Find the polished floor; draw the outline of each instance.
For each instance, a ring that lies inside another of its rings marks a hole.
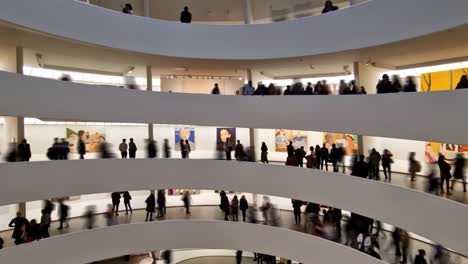
[[[218,206],[197,206],[191,208],[191,214],[186,216],[184,208],[178,207],[168,208],[166,216],[155,221],[182,219],[224,220],[224,215]],[[399,260],[396,259],[394,255],[391,240],[391,234],[385,231],[380,238],[381,251],[380,253],[384,261],[391,263],[399,263]],[[300,232],[305,232],[305,228],[304,224],[298,225],[294,225],[294,217],[291,211],[280,210],[279,213],[279,226]],[[52,223],[50,230],[51,236],[83,230],[84,224],[84,218],[75,218],[70,220],[70,228],[61,231],[57,230],[58,224],[57,222]],[[135,210],[132,215],[126,215],[122,211],[119,216],[115,217],[115,224],[125,224],[145,221],[145,210]],[[411,243],[410,256],[414,256],[418,249],[425,249],[430,257],[432,250],[432,246],[415,239],[412,239]],[[0,232],[0,236],[5,239],[5,246],[13,246],[13,241],[11,238],[11,231]],[[468,263],[468,259],[455,254],[451,254],[454,263]],[[103,215],[99,215],[96,220],[97,220],[96,225],[102,227],[106,225],[106,221]]]

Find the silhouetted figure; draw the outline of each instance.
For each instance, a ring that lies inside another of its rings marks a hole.
[[[364,86],[360,86],[360,90],[359,94],[367,94],[367,93]]]
[[[401,245],[402,257],[401,264],[405,264],[407,263],[408,253],[410,246],[410,239],[409,235],[407,231],[401,229],[400,232]]]
[[[252,84],[252,81],[248,81],[248,84],[244,86],[243,93],[243,95],[250,96],[254,94],[255,90],[255,89]]]
[[[294,156],[294,148],[293,143],[294,142],[290,141],[288,146],[287,147],[287,151],[288,157]]]
[[[304,149],[304,146],[299,147],[301,148],[296,149],[295,154],[296,159],[299,167],[303,167],[303,163],[304,159],[307,154]]]
[[[224,219],[225,221],[229,221],[229,217],[228,217],[230,213],[230,204],[229,199],[227,196],[226,192],[222,191],[220,194],[220,208],[224,213],[225,217]]]
[[[40,226],[37,222],[36,219],[32,219],[29,224],[29,227],[27,231],[27,237],[29,237],[25,240],[30,241],[37,241],[41,239],[42,239],[42,235]]]
[[[327,0],[325,3],[325,6],[323,10],[322,9],[322,14],[327,13],[329,12],[338,10],[338,7],[334,6],[331,0]]]
[[[17,212],[15,218],[11,220],[8,226],[14,228],[13,232],[11,237],[15,240],[15,244],[17,245],[23,243],[24,243],[22,236],[24,231],[22,231],[22,228],[26,230],[28,228],[29,224],[29,223],[27,219],[23,217],[21,212]]]
[[[120,192],[113,192],[112,194],[111,192],[112,206],[113,206],[112,208],[113,214],[114,212],[117,217],[118,215],[119,207],[121,196]]]
[[[147,149],[147,154],[148,158],[157,158],[157,151],[158,153],[156,142],[153,140],[148,140]]]
[[[88,229],[92,229],[94,228],[95,218],[94,211],[95,213],[95,207],[93,206],[87,206],[84,214],[85,220],[85,227]]]
[[[310,150],[310,154],[305,157],[306,161],[306,167],[309,168],[316,168],[316,160],[314,152],[314,147],[312,146],[308,149]]]
[[[172,263],[172,258],[173,260],[172,254],[172,250],[166,250],[162,252],[161,257],[161,258],[164,262],[164,263],[168,264]]]
[[[391,181],[391,165],[393,162],[393,158],[392,160],[393,154],[387,149],[386,148],[383,152],[382,158],[381,159],[383,171],[385,176],[385,180]]]
[[[122,13],[129,14],[133,14],[133,8],[131,4],[130,3],[126,3],[123,7],[122,9]]]
[[[303,201],[294,199],[292,199],[293,212],[294,214],[295,219],[295,223],[296,225],[300,225],[301,223],[301,208],[303,204]]]
[[[50,237],[49,230],[51,221],[51,217],[49,213],[44,209],[40,212],[42,213],[40,224],[41,236],[42,238],[46,238]]]
[[[414,264],[427,264],[427,262],[425,258],[426,253],[425,250],[421,249],[418,250],[418,255],[415,257]]]
[[[292,94],[295,95],[304,95],[305,93],[304,87],[303,86],[301,82],[298,82],[294,84],[292,88]]]
[[[164,151],[164,158],[171,158],[171,147],[170,147],[168,139],[164,139],[163,149]]]
[[[259,83],[255,92],[254,91],[254,95],[258,95],[262,96],[266,95],[267,91],[267,90],[266,86],[261,83]]]
[[[51,149],[50,159],[53,160],[61,160],[63,159],[61,150],[61,146],[58,138],[54,138],[54,143],[52,145],[50,149]]]
[[[84,159],[84,157],[86,153],[86,145],[85,143],[81,138],[80,136],[78,142],[77,147],[77,151],[79,155],[80,160],[81,159]]]
[[[23,139],[21,143],[18,146],[18,150],[17,154],[18,158],[18,161],[29,161],[31,157],[31,152],[30,145],[28,144],[26,139]]]
[[[400,80],[398,76],[399,75],[393,75],[392,78],[392,88],[391,92],[393,93],[397,93],[401,91],[402,90],[402,86],[400,82]]]
[[[415,158],[415,152],[410,152],[409,157],[409,170],[411,181],[415,181],[415,179],[416,173],[420,171],[421,170],[421,166],[417,160]]]
[[[237,223],[238,219],[239,203],[239,201],[237,195],[234,195],[233,199],[231,201],[231,205],[230,210],[231,210],[230,212],[232,216],[232,221],[236,221]]]
[[[215,83],[215,87],[213,88],[211,92],[212,94],[216,94],[219,95],[220,94],[220,90],[218,84],[219,83]]]
[[[69,226],[68,221],[69,211],[70,207],[69,206],[65,204],[63,199],[59,199],[59,203],[58,210],[60,226],[59,226],[58,230],[62,230],[63,229],[63,225],[65,222],[67,229]]]
[[[456,87],[456,89],[468,89],[468,77],[467,75],[463,75],[458,83]]]
[[[339,159],[340,159],[340,154],[338,148],[336,148],[336,144],[332,144],[332,149],[330,151],[330,160],[332,163],[333,168],[333,172],[338,172],[338,168],[337,164]]]
[[[320,168],[322,171],[325,165],[326,171],[328,171],[329,151],[328,148],[327,148],[325,143],[324,143],[322,148],[321,149],[321,161]]]
[[[369,158],[369,171],[370,169],[369,178],[371,179],[380,180],[379,171],[380,167],[381,157],[380,153],[378,152],[373,148],[371,151]]]
[[[246,222],[246,213],[249,207],[248,204],[248,202],[244,195],[242,195],[242,196],[239,203],[239,207],[241,212],[242,212],[242,216],[243,222]]]
[[[268,148],[265,143],[266,142],[262,142],[261,151],[261,162],[263,163],[267,163],[267,164],[269,163],[268,156]]]
[[[316,145],[315,150],[316,167],[317,169],[321,169],[322,157],[322,153],[321,149],[319,145]]]
[[[155,210],[156,203],[155,196],[153,191],[152,190],[150,194],[145,201],[146,205],[146,216],[145,221],[153,221],[153,214]]]
[[[4,241],[0,236],[0,250],[3,249],[4,245]]]
[[[444,182],[445,180],[447,194],[450,194],[449,183],[449,181],[451,177],[451,166],[445,160],[445,156],[443,155],[439,155],[438,162],[437,161],[440,171],[440,190],[442,195],[444,192],[443,188]]]
[[[351,175],[363,178],[367,178],[369,174],[369,169],[368,165],[365,161],[365,159],[364,155],[360,155],[359,157],[359,161],[354,164],[353,166]]]
[[[158,190],[157,195],[158,212],[158,216],[156,217],[161,217],[165,216],[166,212],[166,197],[165,190]]]
[[[136,157],[137,147],[135,143],[134,144],[134,139],[132,138],[130,138],[129,147],[129,156],[131,159],[135,159]]]
[[[230,160],[232,159],[231,157],[231,153],[233,150],[233,145],[230,138],[228,138],[230,137],[226,138],[226,140],[224,144],[224,149],[226,156],[226,160]]]
[[[403,88],[403,92],[417,92],[416,85],[412,76],[408,76],[406,79],[406,82]]]
[[[242,144],[241,145],[240,140],[237,140],[237,145],[236,143],[234,151],[234,155],[237,161],[238,160],[242,160],[242,159],[245,154],[242,152],[244,152],[244,148]]]
[[[283,91],[283,95],[290,95],[292,91],[291,90],[291,86],[289,85],[287,85],[285,90]]]
[[[341,164],[342,169],[342,173],[344,174],[346,169],[345,164],[345,150],[343,146],[341,146],[337,148],[338,150],[338,157],[337,162],[338,168]]]
[[[340,80],[339,89],[339,94],[342,95],[346,95],[351,94],[351,90],[349,86],[346,84],[344,80]]]
[[[17,144],[13,142],[14,143],[9,143],[9,147],[7,153],[7,155],[5,157],[5,161],[8,162],[16,162],[18,158]]]
[[[241,264],[242,260],[242,256],[243,252],[241,250],[237,250],[236,253],[236,264]]]
[[[62,156],[63,160],[68,160],[68,156],[70,151],[69,147],[69,143],[65,138],[61,138],[60,147],[61,145],[60,149],[62,153]]]
[[[182,159],[187,159],[189,154],[189,148],[186,143],[185,140],[181,139],[180,141],[180,145],[181,155]]]
[[[103,159],[109,159],[114,158],[114,154],[110,151],[109,146],[110,145],[106,142],[101,142],[100,145],[100,158]]]
[[[181,13],[180,18],[180,22],[183,23],[191,23],[192,17],[191,13],[190,13],[188,8],[186,5]]]
[[[122,141],[119,146],[119,150],[121,153],[121,158],[125,159],[126,157],[127,159],[128,151],[128,144],[126,143],[126,139],[122,139]]]
[[[44,200],[44,205],[43,209],[47,211],[46,212],[50,215],[51,215],[53,210],[54,210],[54,204],[49,200]]]
[[[309,81],[309,83],[307,83],[307,87],[305,89],[305,95],[312,95],[314,94],[312,85]]]
[[[132,197],[128,191],[125,191],[122,196],[123,196],[124,202],[124,204],[126,212],[125,214],[128,215],[128,210],[130,210],[130,214],[134,213],[132,211],[131,203]]]
[[[183,195],[182,200],[183,201],[186,212],[186,214],[191,214],[190,210],[191,200],[191,195],[189,190],[186,190]]]
[[[342,213],[341,209],[337,208],[333,208],[332,211],[332,217],[333,221],[335,224],[336,231],[337,235],[337,238],[340,238],[342,234],[341,223],[342,217]]]
[[[376,88],[378,94],[388,93],[392,93],[393,89],[392,87],[392,83],[390,82],[389,77],[387,74],[385,74],[382,76],[382,80],[379,81]]]
[[[466,182],[465,163],[465,159],[463,155],[463,154],[458,153],[460,154],[457,154],[454,164],[455,167],[453,177],[454,175],[454,180],[452,180],[451,190],[453,190],[455,181],[458,180],[462,182],[463,186],[463,192],[466,192]]]
[[[400,256],[401,258],[401,249],[400,245],[401,239],[401,230],[397,227],[395,227],[393,232],[392,233],[392,241],[395,248],[395,256],[399,258]]]

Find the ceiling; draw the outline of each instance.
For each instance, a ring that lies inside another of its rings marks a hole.
[[[146,72],[145,65],[152,65],[153,75],[188,74],[236,76],[244,77],[246,68],[261,72],[267,77],[278,78],[296,76],[324,75],[343,72],[343,67],[348,65],[352,72],[352,63],[356,61],[366,63],[369,59],[377,66],[390,69],[411,67],[465,60],[468,53],[468,43],[466,39],[468,32],[468,25],[437,33],[405,41],[364,49],[347,51],[336,53],[297,58],[249,61],[192,59],[150,55],[100,47],[33,32],[3,24],[0,28],[0,41],[4,45],[14,46],[19,45],[25,47],[25,64],[33,66],[37,65],[35,53],[41,53],[45,64],[110,72],[127,72],[130,66],[135,67],[134,76],[145,76]]]

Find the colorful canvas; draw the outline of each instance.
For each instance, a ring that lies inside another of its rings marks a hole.
[[[445,156],[447,160],[454,160],[457,154],[461,153],[465,155],[466,158],[468,154],[468,150],[467,146],[453,144],[449,144],[434,142],[426,142],[425,151],[425,161],[428,163],[436,163],[438,159],[439,155],[441,155],[441,154]]]
[[[276,129],[275,132],[275,151],[278,152],[286,152],[287,150],[287,146],[291,140],[295,149],[299,148],[303,146],[307,149],[307,145],[308,141],[307,132],[305,131],[296,130],[280,129]]]
[[[216,132],[217,137],[216,142],[216,148],[218,151],[222,151],[224,150],[224,146],[226,142],[227,139],[231,139],[230,140],[233,146],[234,147],[236,143],[236,129],[234,128],[217,128],[217,134]]]
[[[332,144],[336,144],[337,147],[344,147],[346,155],[353,155],[358,149],[358,142],[357,135],[348,134],[334,133],[330,133],[324,132],[323,137],[323,143],[325,143],[328,148],[331,149],[332,145]]]
[[[83,130],[66,128],[66,137],[69,144],[70,151],[74,153],[77,152],[77,148],[78,138],[80,138],[84,141],[86,145],[86,149],[88,153],[92,153],[99,152],[100,148],[100,144],[106,140],[105,134],[103,132],[95,131]]]
[[[180,151],[180,141],[183,140],[189,140],[190,147],[191,151],[194,151],[195,149],[195,132],[194,128],[185,127],[183,128],[175,128],[175,149],[178,151]]]

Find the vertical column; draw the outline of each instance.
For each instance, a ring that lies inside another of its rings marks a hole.
[[[144,8],[144,16],[146,17],[150,17],[150,0],[143,0]]]
[[[147,87],[147,91],[152,91],[152,85],[153,87],[152,80],[152,67],[151,65],[147,65],[146,68],[146,79]],[[150,140],[154,140],[154,127],[152,123],[149,123],[148,126],[148,139]]]
[[[253,22],[253,15],[252,11],[251,0],[244,0],[244,24],[252,24]]]

